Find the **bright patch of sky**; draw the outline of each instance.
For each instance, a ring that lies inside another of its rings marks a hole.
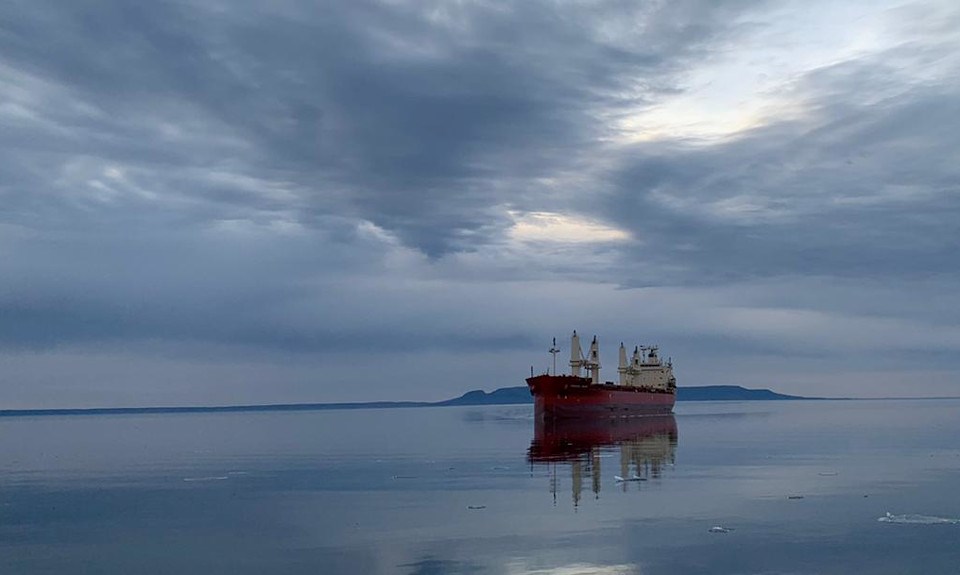
[[[578,215],[567,215],[551,212],[535,212],[529,213],[509,212],[514,224],[509,228],[508,236],[515,241],[525,241],[571,243],[615,242],[629,240],[631,236],[625,231],[614,228]]]
[[[885,50],[914,39],[898,28],[896,9],[903,6],[902,2],[892,1],[864,3],[828,2],[790,2],[776,3],[766,11],[745,16],[738,21],[735,40],[686,71],[680,80],[682,89],[679,94],[666,96],[649,107],[645,106],[621,119],[618,126],[622,142],[639,142],[663,139],[681,139],[708,142],[730,137],[770,123],[796,119],[804,114],[806,94],[797,90],[796,83],[813,70],[879,54]]]

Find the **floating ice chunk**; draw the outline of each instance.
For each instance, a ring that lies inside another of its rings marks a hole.
[[[230,477],[226,476],[208,476],[204,477],[193,477],[183,478],[183,481],[188,482],[200,482],[219,481],[226,480]]]
[[[732,531],[733,531],[733,529],[717,525],[712,527],[708,530],[711,533],[728,533]]]
[[[960,519],[950,518],[946,518],[916,514],[908,514],[896,515],[886,512],[885,516],[878,518],[878,521],[882,522],[904,524],[956,524],[960,523]]]
[[[622,476],[615,475],[614,478],[617,483],[630,482],[646,481],[646,479],[638,476],[635,474],[630,477],[626,478],[620,477]]]

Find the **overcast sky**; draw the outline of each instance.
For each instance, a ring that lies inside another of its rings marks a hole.
[[[605,379],[615,379],[617,344],[656,343],[674,360],[679,385],[737,384],[805,395],[842,396],[960,395],[960,2],[944,1],[484,1],[8,0],[0,4],[0,408],[218,404],[448,398],[471,389],[521,385],[529,370],[547,367],[550,338],[557,337],[566,357],[570,330],[600,337]]]

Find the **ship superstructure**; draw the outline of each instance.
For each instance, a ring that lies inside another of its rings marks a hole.
[[[627,349],[622,342],[619,349],[618,384],[611,381],[602,382],[600,376],[601,366],[598,338],[594,336],[587,354],[583,354],[578,333],[574,331],[571,338],[570,357],[570,375],[557,375],[555,357],[560,351],[555,342],[549,351],[554,357],[554,372],[531,377],[526,380],[534,399],[537,416],[543,418],[585,417],[602,415],[619,417],[637,415],[671,413],[675,401],[676,383],[671,360],[664,362],[660,359],[658,346],[635,346],[632,354],[628,361]]]

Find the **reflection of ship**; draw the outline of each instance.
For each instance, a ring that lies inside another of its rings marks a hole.
[[[600,381],[599,345],[596,337],[593,338],[588,356],[584,357],[576,330],[571,339],[571,375],[556,375],[556,355],[560,350],[554,344],[550,351],[554,358],[553,374],[547,373],[530,377],[526,381],[534,398],[536,419],[612,416],[618,417],[640,415],[672,413],[676,395],[676,380],[673,374],[671,361],[663,362],[659,359],[657,347],[635,347],[631,360],[627,361],[627,350],[621,342],[619,353],[619,383]],[[590,377],[581,377],[581,369],[587,369]]]
[[[674,462],[678,436],[676,421],[672,414],[624,419],[620,418],[559,420],[536,420],[534,435],[528,453],[528,461],[532,464],[546,464],[551,470],[551,490],[555,499],[559,484],[556,468],[562,463],[570,463],[574,506],[579,505],[584,474],[591,478],[593,494],[598,498],[601,487],[601,460],[619,453],[619,468],[607,478],[626,492],[628,485],[661,478],[665,466]]]

